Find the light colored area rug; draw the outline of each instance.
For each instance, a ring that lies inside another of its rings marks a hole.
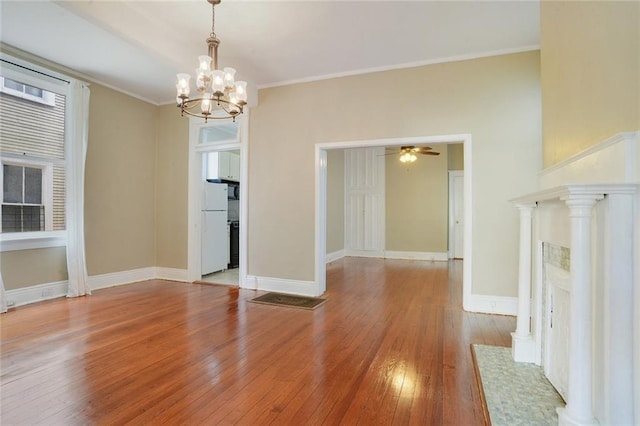
[[[556,408],[565,406],[564,402],[560,396],[546,378],[541,367],[533,364],[513,362],[510,348],[480,345],[473,344],[472,347],[481,386],[492,426],[541,425],[558,425],[558,420]]]

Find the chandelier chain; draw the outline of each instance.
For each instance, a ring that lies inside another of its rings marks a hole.
[[[216,38],[215,29],[215,6],[216,5],[212,4],[212,23],[210,36],[214,38]]]

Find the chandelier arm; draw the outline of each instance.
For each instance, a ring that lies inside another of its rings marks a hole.
[[[215,101],[219,111],[224,111],[225,114],[221,115],[216,115],[213,113],[205,114],[201,112],[201,104],[204,98],[185,99],[179,106],[182,114],[186,114],[194,117],[203,118],[206,120],[211,119],[224,119],[233,118],[234,122],[236,117],[243,113],[243,106],[231,102],[223,98],[217,99]],[[232,104],[238,111],[234,114],[230,108],[227,108]]]

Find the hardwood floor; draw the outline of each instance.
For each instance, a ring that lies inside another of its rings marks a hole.
[[[0,422],[4,425],[41,424],[276,424],[280,425],[323,424],[378,424],[465,425],[484,424],[471,356],[470,343],[509,346],[516,318],[469,313],[462,311],[462,261],[432,262],[345,258],[327,266],[327,303],[312,311],[248,303],[258,292],[205,284],[189,284],[155,280],[97,291],[90,297],[56,300],[14,309],[1,316],[1,403]]]

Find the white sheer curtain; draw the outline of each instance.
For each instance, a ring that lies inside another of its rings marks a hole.
[[[90,92],[87,84],[73,79],[71,83],[69,100],[71,104],[68,111],[70,123],[69,129],[71,133],[66,145],[67,155],[66,217],[67,239],[66,253],[67,259],[68,279],[69,283],[67,297],[74,297],[91,294],[86,265],[84,231],[84,185],[85,163],[88,135],[89,103]]]
[[[0,313],[4,313],[7,312],[8,307],[6,302],[4,285],[1,270],[0,272]]]

